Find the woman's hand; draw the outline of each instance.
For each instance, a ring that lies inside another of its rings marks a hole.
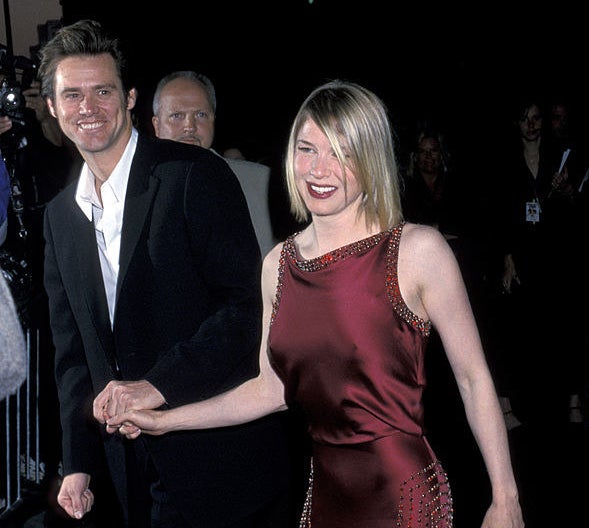
[[[130,410],[114,416],[106,420],[106,426],[109,433],[117,432],[129,439],[135,439],[142,433],[157,436],[161,435],[167,432],[162,423],[164,415],[166,411],[146,410]]]
[[[517,499],[501,505],[493,502],[487,511],[482,524],[481,528],[524,528],[525,524],[523,518],[520,506]]]

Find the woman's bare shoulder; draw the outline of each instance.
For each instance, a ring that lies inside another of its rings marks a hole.
[[[263,263],[263,269],[264,273],[267,269],[272,269],[277,267],[279,263],[282,251],[284,244],[282,241],[277,244],[268,252],[264,258]]]
[[[280,242],[273,247],[266,255],[263,260],[262,267],[262,292],[264,296],[273,297],[278,283],[279,268],[284,242]]]
[[[407,222],[404,226],[401,238],[401,242],[407,252],[416,256],[429,254],[433,251],[445,250],[448,246],[446,241],[442,234],[435,228],[428,225],[412,223]]]

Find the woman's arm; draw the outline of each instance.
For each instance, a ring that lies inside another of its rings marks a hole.
[[[191,429],[204,429],[241,424],[287,408],[284,398],[284,386],[270,365],[267,348],[267,344],[274,297],[278,279],[278,264],[281,248],[279,244],[265,257],[262,270],[263,328],[260,352],[260,371],[258,376],[226,392],[206,400],[188,404],[168,410],[130,410],[117,415],[107,420],[108,432],[118,431],[129,438],[136,438],[142,432],[153,435],[159,435],[172,431]]]
[[[483,527],[519,528],[523,526],[523,522],[516,483],[511,463],[506,429],[495,388],[485,357],[479,334],[458,264],[451,249],[441,235],[434,230],[413,225],[400,249],[404,256],[399,263],[399,282],[408,286],[401,291],[408,293],[406,301],[417,314],[431,321],[439,334],[454,374],[463,401],[468,422],[482,455],[492,487],[493,501],[483,523]]]

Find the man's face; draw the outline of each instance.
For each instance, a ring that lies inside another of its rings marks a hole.
[[[567,111],[565,106],[560,104],[554,104],[551,110],[551,123],[552,129],[556,135],[563,135],[566,133],[567,121]]]
[[[159,113],[152,117],[152,123],[157,137],[201,146],[209,149],[213,143],[215,116],[208,99],[205,89],[197,82],[184,78],[178,78],[167,84],[161,93]]]
[[[47,100],[50,111],[56,117],[63,132],[77,146],[81,153],[96,153],[117,150],[117,145],[125,147],[132,125],[130,110],[135,106],[136,93],[133,88],[126,97],[113,58],[107,53],[99,55],[66,57],[57,65],[54,84],[54,99]]]

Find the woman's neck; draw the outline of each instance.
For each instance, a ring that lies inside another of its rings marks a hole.
[[[439,173],[436,171],[431,171],[427,172],[421,172],[421,176],[423,180],[426,185],[432,192],[435,190],[438,179]]]
[[[529,141],[523,140],[523,153],[526,164],[528,168],[532,174],[535,179],[538,175],[540,156],[540,138],[535,139],[537,140]]]
[[[366,224],[365,216],[362,214],[352,220],[348,219],[329,217],[314,217],[312,222],[301,234],[297,239],[297,244],[299,252],[303,258],[308,259],[320,256],[339,248],[371,236],[380,232],[380,228],[376,226],[369,228]]]

